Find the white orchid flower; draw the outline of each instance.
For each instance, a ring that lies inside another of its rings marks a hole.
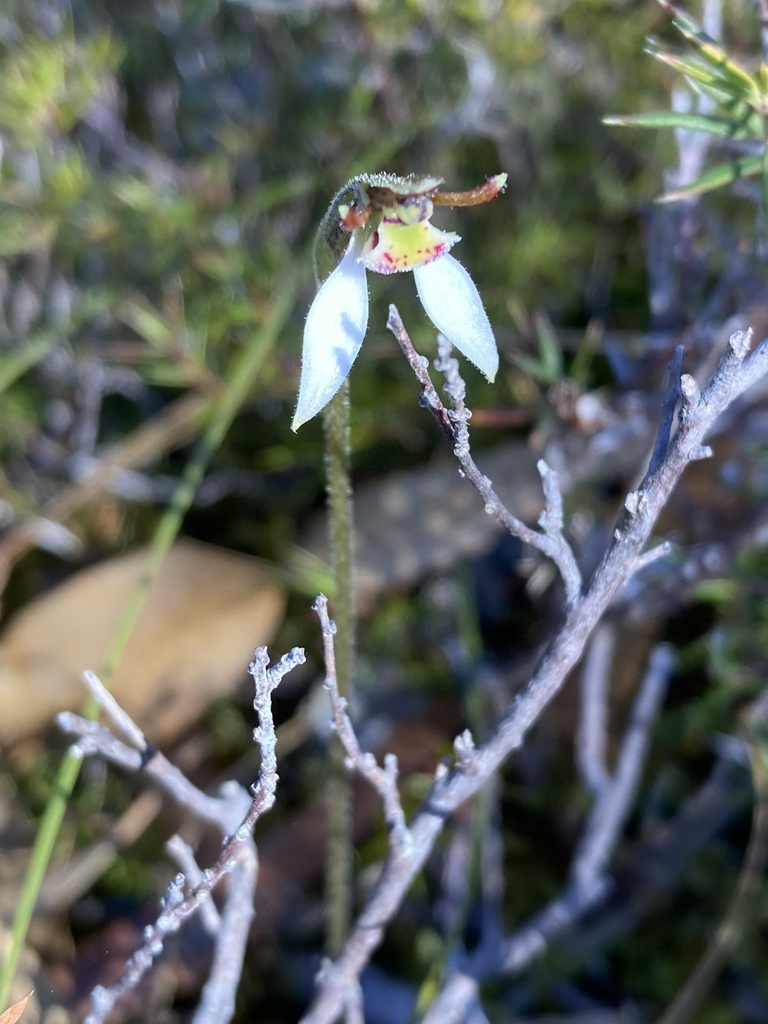
[[[323,283],[309,309],[304,329],[301,378],[297,406],[292,426],[294,431],[322,410],[342,386],[360,350],[367,330],[369,306],[366,271],[387,274],[412,270],[421,304],[434,326],[492,382],[497,374],[499,359],[494,335],[476,286],[463,266],[448,252],[460,236],[437,229],[430,222],[434,201],[446,205],[473,205],[493,197],[504,187],[507,175],[497,175],[473,193],[454,193],[441,196],[437,193],[441,178],[403,179],[385,175],[372,175],[354,179],[344,188],[355,193],[354,203],[333,205],[331,212],[344,230],[351,231],[351,239],[338,266]]]

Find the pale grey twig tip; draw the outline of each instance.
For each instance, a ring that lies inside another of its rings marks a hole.
[[[729,345],[734,354],[739,361],[745,359],[751,348],[751,341],[753,332],[751,327],[745,330],[736,331],[730,336]]]

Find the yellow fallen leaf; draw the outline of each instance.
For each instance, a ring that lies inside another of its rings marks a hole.
[[[111,689],[118,700],[154,743],[165,743],[181,735],[215,698],[232,691],[239,681],[244,679],[253,648],[271,641],[284,613],[284,595],[261,561],[236,552],[187,540],[174,544],[156,578],[128,646],[113,677]],[[15,614],[0,637],[0,740],[10,742],[45,729],[59,710],[78,710],[86,695],[81,676],[85,668],[98,672],[125,606],[145,567],[146,550],[140,550],[80,571]]]

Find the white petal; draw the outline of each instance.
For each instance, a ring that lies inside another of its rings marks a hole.
[[[453,256],[446,254],[425,265],[415,268],[413,272],[420,300],[425,311],[439,331],[491,381],[495,378],[498,369],[499,359],[494,335],[477,289],[468,273]]]
[[[365,268],[358,260],[357,247],[354,240],[338,266],[321,286],[308,312],[303,337],[302,366],[298,400],[292,426],[293,431],[321,411],[339,389],[346,378],[363,342],[368,322],[368,294]]]

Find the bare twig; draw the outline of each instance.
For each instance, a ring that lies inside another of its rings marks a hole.
[[[615,632],[603,624],[595,632],[587,653],[581,676],[581,690],[580,713],[577,726],[575,752],[577,767],[584,786],[596,797],[603,792],[610,780],[606,759],[606,750],[608,707],[607,685],[615,644]]]
[[[235,997],[241,977],[249,930],[254,914],[254,902],[258,873],[258,862],[256,848],[252,841],[243,841],[237,847],[230,860],[226,895],[215,947],[213,963],[194,1017],[195,1024],[214,1024],[231,1020],[235,1010]],[[212,906],[212,902],[208,899],[200,907],[202,913],[204,906]]]
[[[125,767],[146,772],[194,816],[217,827],[226,838],[215,866],[201,873],[195,864],[188,878],[180,872],[169,885],[157,920],[145,929],[142,947],[130,958],[122,978],[109,988],[98,986],[92,991],[92,1007],[85,1024],[101,1024],[120,998],[137,986],[162,950],[165,938],[178,930],[189,916],[210,902],[211,893],[225,877],[230,881],[220,926],[210,913],[206,922],[217,930],[213,967],[194,1018],[194,1024],[225,1024],[233,1016],[235,995],[241,972],[249,927],[253,914],[253,898],[257,875],[257,857],[251,834],[256,820],[273,806],[277,782],[276,739],[270,696],[284,675],[305,660],[303,649],[296,648],[269,669],[267,649],[257,649],[249,669],[255,684],[254,706],[260,723],[253,736],[261,747],[262,762],[258,781],[252,790],[252,799],[236,782],[223,784],[218,798],[209,797],[191,784],[182,773],[150,746],[143,734],[91,672],[86,675],[87,686],[128,742],[119,741],[106,729],[69,713],[57,716],[60,727],[78,737],[74,747],[81,755],[98,754]],[[176,846],[174,855],[187,859],[187,850]]]
[[[604,787],[590,817],[582,844],[572,866],[572,879],[577,886],[588,889],[598,882],[603,874],[633,803],[646,753],[651,727],[658,713],[674,663],[671,649],[661,644],[653,651],[623,739],[616,769],[608,785]]]
[[[642,553],[637,560],[633,572],[633,576],[641,573],[656,562],[671,555],[674,549],[672,544],[667,541],[663,541],[654,547]]]
[[[397,339],[421,386],[421,401],[433,414],[452,447],[463,473],[478,491],[484,502],[486,512],[498,520],[510,533],[539,550],[555,563],[563,579],[568,607],[573,607],[581,596],[582,586],[581,574],[573,552],[562,532],[562,501],[554,472],[543,461],[538,464],[545,491],[545,509],[540,520],[543,532],[533,530],[511,513],[499,498],[489,479],[480,472],[470,453],[468,423],[471,414],[464,406],[464,383],[459,374],[458,361],[449,357],[450,346],[440,335],[438,339],[439,353],[438,368],[446,374],[446,390],[455,405],[452,410],[446,409],[429,377],[427,360],[417,353],[405,328],[396,306],[390,304],[387,325]]]
[[[449,979],[422,1019],[421,1024],[464,1024],[471,1005],[477,1000],[478,986],[475,978],[461,971],[456,971]]]
[[[319,595],[313,606],[320,620],[323,636],[324,655],[326,671],[325,686],[330,695],[334,727],[345,750],[347,767],[360,773],[380,795],[385,808],[385,818],[394,848],[407,857],[411,843],[397,787],[398,768],[397,759],[393,754],[386,755],[384,767],[379,766],[372,754],[361,750],[353,727],[346,710],[346,701],[339,695],[336,677],[334,639],[336,628],[328,614],[327,599],[324,595]]]
[[[680,382],[684,348],[680,345],[675,347],[674,353],[669,365],[669,387],[662,408],[662,415],[658,430],[656,443],[649,464],[649,471],[655,471],[664,459],[669,443],[674,417],[674,413],[680,394]]]
[[[116,729],[126,737],[127,743],[120,741],[106,728],[95,722],[69,712],[62,712],[57,717],[57,724],[62,731],[78,738],[72,747],[83,756],[99,756],[116,765],[131,771],[143,771],[178,804],[186,808],[198,819],[226,832],[232,830],[242,818],[250,801],[246,792],[240,789],[240,799],[236,804],[230,791],[225,800],[206,794],[191,783],[186,776],[149,743],[143,733],[117,703],[93,672],[85,672],[83,680],[93,696],[111,719]]]
[[[508,756],[521,745],[529,729],[562,686],[584,651],[585,644],[613,599],[635,569],[659,514],[688,463],[700,454],[705,437],[725,409],[768,372],[768,341],[764,341],[750,356],[747,332],[734,333],[715,373],[699,397],[690,395],[662,463],[648,474],[620,516],[609,545],[583,596],[572,605],[560,630],[551,641],[524,692],[516,698],[492,735],[463,763],[437,777],[427,800],[408,829],[412,842],[410,856],[391,850],[376,886],[339,958],[323,972],[315,999],[303,1019],[304,1024],[329,1024],[341,1015],[350,985],[359,977],[414,877],[421,870],[447,817],[486,782]],[[423,363],[415,354],[411,363],[421,382],[424,400],[453,438],[453,431],[445,409],[437,399]],[[412,349],[395,309],[391,310],[390,323],[404,347]]]
[[[731,536],[692,546],[684,551],[675,552],[675,564],[659,575],[651,592],[636,585],[634,579],[625,587],[612,607],[612,612],[625,614],[629,621],[639,622],[670,615],[687,601],[698,584],[704,580],[721,578],[729,572],[738,558],[744,553],[768,545],[768,508],[757,509],[753,521]],[[653,555],[658,548],[654,548],[647,555]]]
[[[165,842],[166,853],[175,861],[181,872],[185,876],[187,884],[190,888],[195,888],[203,881],[203,873],[196,861],[193,849],[179,835],[175,835]],[[206,929],[211,936],[215,936],[218,932],[221,925],[221,918],[217,908],[212,901],[205,901],[200,908],[201,918]]]
[[[363,995],[360,983],[353,985],[348,996],[345,1008],[345,1024],[365,1024],[365,1020],[363,1004]]]
[[[477,994],[477,982],[495,973],[519,973],[546,952],[553,941],[608,894],[609,882],[604,873],[634,800],[652,723],[659,708],[673,664],[670,649],[660,646],[653,652],[623,740],[616,772],[610,778],[597,742],[589,760],[596,762],[585,773],[590,780],[597,773],[600,777],[599,792],[572,863],[569,881],[564,891],[505,942],[496,944],[495,958],[476,953],[447,982],[422,1024],[441,1021],[440,1008],[450,1008],[451,1020],[464,1021]],[[611,635],[602,629],[596,635],[590,654],[590,664],[584,669],[598,681],[588,685],[600,690],[607,676],[611,645]],[[599,733],[603,732],[603,723],[596,720],[591,728]]]
[[[768,0],[754,0],[754,4],[758,16],[761,36],[762,50],[764,59],[768,60]]]
[[[668,903],[669,896],[677,889],[698,853],[733,823],[748,806],[750,796],[743,764],[734,764],[730,756],[719,756],[705,781],[681,806],[672,820],[657,824],[651,836],[637,846],[622,863],[622,893],[612,890],[611,899],[602,911],[592,913],[588,924],[582,920],[577,934],[569,938],[563,935],[559,944],[563,954],[575,965],[592,961],[621,936],[632,934],[653,911]]]
[[[478,950],[478,956],[497,951],[502,937],[502,918],[504,895],[504,851],[502,839],[501,805],[501,785],[499,777],[494,775],[484,791],[486,797],[487,811],[484,831],[481,840],[481,891],[482,895],[481,940]]]
[[[468,906],[468,900],[473,884],[472,859],[474,838],[471,815],[457,816],[448,847],[444,853],[441,877],[440,898],[435,909],[435,919],[444,937],[444,946],[449,955],[451,944],[456,942],[465,925]]]
[[[624,740],[617,770],[600,794],[590,814],[572,864],[569,883],[565,892],[546,907],[504,944],[501,954],[504,973],[517,973],[545,952],[552,940],[606,895],[609,886],[603,872],[621,833],[621,829],[632,805],[643,761],[651,723],[660,703],[672,665],[669,650],[660,646],[652,655],[648,670],[642,684]]]

